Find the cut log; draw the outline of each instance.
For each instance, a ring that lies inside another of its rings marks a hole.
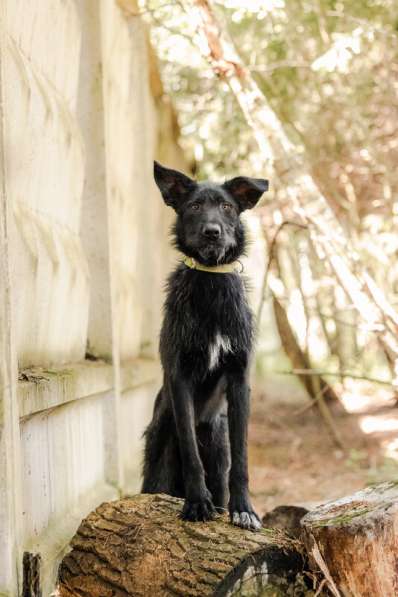
[[[312,511],[302,519],[303,539],[313,564],[319,567],[327,580],[330,591],[337,597],[392,597],[398,595],[398,482],[389,482],[360,491],[350,496],[321,506]]]
[[[82,522],[71,544],[72,549],[61,562],[56,595],[60,597],[116,597],[139,596],[143,597],[172,596],[186,597],[263,595],[278,597],[289,595],[301,596],[307,594],[302,574],[304,560],[298,543],[279,531],[266,529],[256,532],[247,531],[231,525],[226,515],[219,515],[216,520],[206,523],[183,522],[179,517],[183,500],[164,495],[138,495],[101,505]]]

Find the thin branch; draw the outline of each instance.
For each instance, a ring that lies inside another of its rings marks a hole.
[[[314,593],[314,597],[318,597],[321,593],[323,589],[323,588],[327,582],[327,579],[325,578],[323,578],[318,587],[315,594]]]
[[[312,399],[310,403],[307,404],[303,407],[293,412],[293,416],[298,416],[306,412],[311,409],[316,405],[318,400],[324,395],[328,388],[329,387],[325,385],[316,396]]]
[[[397,36],[393,31],[389,31],[380,26],[375,25],[368,20],[357,17],[352,16],[342,12],[330,10],[326,11],[326,15],[330,17],[340,18],[346,21],[350,21],[363,26],[371,30],[372,32],[379,33],[383,36],[395,38],[393,40],[397,40]]]
[[[371,328],[368,324],[362,323],[352,323],[338,317],[336,317],[332,314],[327,314],[323,312],[316,309],[310,309],[311,310],[316,311],[321,318],[330,319],[345,326],[350,327],[354,327],[358,329],[362,329],[368,333],[373,333],[377,334],[381,331],[385,330],[385,326],[382,324],[374,324]]]
[[[287,61],[281,61],[273,64],[267,65],[257,65],[249,67],[248,66],[248,70],[252,72],[258,72],[263,73],[272,72],[279,69],[284,68],[298,68],[311,69],[311,63],[298,62],[286,60]]]
[[[311,369],[298,369],[294,368],[290,370],[285,370],[277,371],[274,373],[285,375],[306,375],[313,376],[313,375],[337,377],[343,377],[367,381],[371,383],[388,386],[388,387],[393,388],[392,382],[370,377],[365,375],[361,375],[348,372],[336,372],[326,371]]]

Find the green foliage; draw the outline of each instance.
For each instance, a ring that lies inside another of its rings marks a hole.
[[[215,4],[220,20],[228,30],[242,58],[252,71],[262,90],[296,142],[298,132],[308,154],[315,160],[322,154],[324,186],[337,186],[343,199],[339,208],[344,209],[345,189],[338,177],[346,166],[354,165],[361,173],[360,180],[350,180],[356,190],[366,186],[367,192],[360,198],[362,211],[367,211],[373,195],[380,193],[380,184],[372,175],[372,170],[378,167],[382,156],[390,162],[386,169],[391,173],[397,156],[394,146],[390,154],[378,142],[381,132],[374,122],[380,103],[387,104],[385,118],[395,122],[397,97],[396,81],[397,41],[395,33],[398,14],[396,3],[391,1],[355,0],[348,2],[329,0],[254,2],[220,0]],[[201,174],[222,176],[242,169],[257,174],[262,168],[262,161],[238,107],[223,83],[215,79],[197,44],[197,27],[184,10],[184,3],[169,4],[159,1],[146,3],[152,26],[154,44],[161,58],[164,82],[176,105],[187,146],[198,159]],[[359,151],[368,145],[372,161],[362,159]],[[391,184],[397,187],[396,176],[392,175]],[[329,67],[325,57],[329,53]]]

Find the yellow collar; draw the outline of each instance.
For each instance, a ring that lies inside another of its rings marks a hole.
[[[196,270],[203,271],[211,273],[219,273],[223,274],[228,273],[237,273],[239,274],[243,272],[243,266],[241,262],[237,260],[231,263],[218,265],[214,266],[206,266],[199,263],[194,259],[187,256],[183,256],[183,263],[190,268]]]

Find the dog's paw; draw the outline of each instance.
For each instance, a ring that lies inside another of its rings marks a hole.
[[[182,512],[181,513],[181,517],[183,520],[195,522],[200,521],[204,522],[215,518],[216,510],[212,502],[211,498],[207,497],[197,501],[193,501],[185,500]]]
[[[238,526],[244,529],[251,530],[259,530],[262,526],[261,522],[257,514],[253,511],[233,511],[231,514],[231,521],[233,525]]]
[[[253,509],[248,498],[249,497],[239,499],[231,500],[229,505],[230,519],[232,524],[248,530],[259,530],[262,526],[261,520]]]

